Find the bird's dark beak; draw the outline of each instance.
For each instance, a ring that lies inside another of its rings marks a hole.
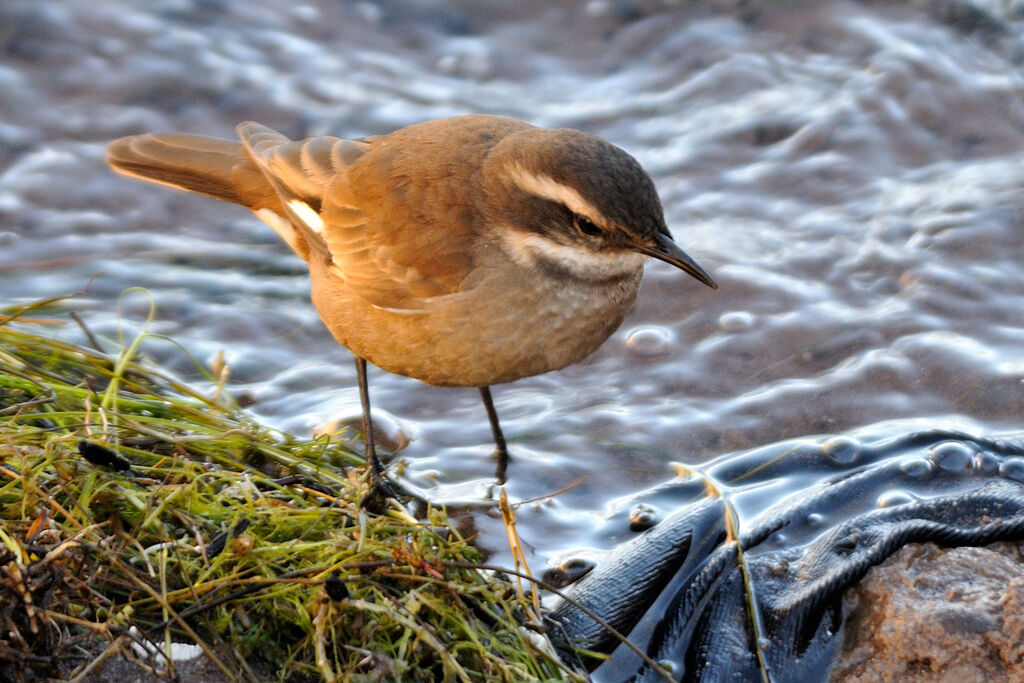
[[[669,235],[660,232],[655,235],[655,245],[651,246],[646,244],[634,245],[633,249],[639,252],[670,264],[679,268],[710,287],[718,290],[718,286],[706,271],[700,266],[673,241]]]

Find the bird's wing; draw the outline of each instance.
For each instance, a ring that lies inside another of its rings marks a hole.
[[[424,184],[411,176],[387,171],[389,154],[368,154],[376,142],[324,137],[293,141],[260,124],[244,123],[237,128],[245,147],[279,197],[287,220],[300,231],[311,250],[310,258],[326,258],[333,273],[344,280],[350,289],[374,306],[399,312],[414,313],[425,309],[433,298],[457,292],[471,265],[465,230],[454,229],[428,230],[433,217],[422,211],[416,188]]]

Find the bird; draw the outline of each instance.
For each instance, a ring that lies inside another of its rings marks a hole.
[[[489,387],[562,368],[590,356],[620,325],[637,297],[645,260],[652,257],[675,266],[707,286],[718,289],[712,277],[673,241],[653,180],[633,156],[602,138],[571,128],[546,129],[509,117],[472,114],[420,122],[383,135],[352,139],[324,136],[294,140],[260,123],[244,122],[237,126],[238,141],[178,133],[150,133],[121,138],[108,144],[106,162],[120,173],[245,206],[271,227],[309,267],[312,301],[328,331],[355,356],[367,466],[374,484],[386,477],[374,445],[366,363],[437,386],[478,387],[495,441],[498,484],[505,482],[509,453]]]

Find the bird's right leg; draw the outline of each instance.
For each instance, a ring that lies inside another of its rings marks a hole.
[[[382,498],[395,498],[397,493],[385,476],[385,470],[376,453],[375,443],[367,376],[367,364],[365,359],[353,353],[356,367],[362,413],[362,424],[364,437],[366,464],[370,477],[370,484],[367,494],[362,498],[361,506],[373,509],[382,507]]]

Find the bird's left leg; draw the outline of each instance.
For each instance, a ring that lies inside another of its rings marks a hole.
[[[498,484],[504,484],[506,479],[506,473],[509,459],[509,455],[505,438],[501,429],[497,413],[492,398],[489,386],[480,386],[479,390],[487,413],[496,447],[495,454],[498,461],[496,471],[496,477]]]

